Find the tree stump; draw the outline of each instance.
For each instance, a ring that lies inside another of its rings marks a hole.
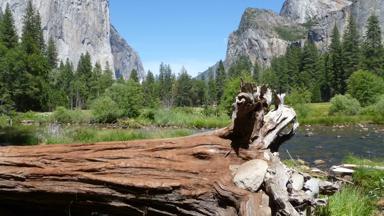
[[[291,188],[293,174],[305,176],[306,183],[311,177],[287,168],[281,162],[276,152],[283,142],[293,136],[298,126],[294,110],[282,104],[283,98],[266,87],[242,82],[241,91],[234,102],[233,120],[230,126],[213,132],[175,139],[144,140],[125,142],[112,142],[89,144],[55,145],[46,145],[22,147],[0,147],[0,215],[224,215],[241,215],[245,216],[258,215],[299,215],[311,206],[324,203],[310,194],[303,184],[298,191]],[[274,100],[274,107],[270,106]],[[331,184],[324,184],[329,188]]]

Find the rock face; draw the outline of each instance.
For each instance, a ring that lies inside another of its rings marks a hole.
[[[287,17],[299,23],[304,23],[314,18],[320,18],[325,16],[329,13],[334,11],[338,11],[353,3],[347,0],[314,0],[316,1],[310,0],[288,0],[285,1],[280,13],[281,16]]]
[[[120,39],[116,30],[111,27],[109,12],[109,0],[32,0],[33,5],[40,13],[42,20],[42,26],[46,42],[50,36],[55,39],[58,49],[58,57],[63,60],[68,59],[76,65],[82,53],[89,52],[92,58],[93,63],[98,62],[104,67],[108,65],[114,66],[114,69],[127,77],[133,68],[137,69],[139,73],[143,73],[143,68],[139,58],[124,40]],[[29,0],[0,0],[0,7],[2,12],[5,8],[8,2],[13,12],[18,33],[21,34],[22,25],[24,12]],[[129,50],[121,51],[128,47]],[[111,43],[115,44],[112,47]]]
[[[301,27],[294,26],[294,23],[289,20],[282,17],[271,11],[258,9],[248,8],[244,13],[238,30],[232,33],[229,37],[225,65],[228,66],[232,65],[240,56],[248,56],[252,63],[257,63],[263,65],[268,65],[274,56],[284,55],[289,42],[280,37],[278,31],[293,28],[298,29],[298,31],[302,31]]]
[[[122,76],[125,79],[129,79],[131,71],[134,69],[138,71],[141,78],[144,78],[144,69],[142,63],[138,54],[133,49],[119,34],[115,28],[111,25],[111,36],[110,40],[114,63],[115,68],[115,72],[118,76]]]
[[[315,42],[320,49],[326,50],[331,40],[332,30],[335,24],[338,26],[340,32],[342,33],[347,25],[350,16],[354,17],[362,37],[366,31],[365,27],[368,17],[373,13],[379,16],[382,29],[384,29],[384,0],[286,0],[279,15],[271,11],[248,8],[244,13],[238,29],[230,35],[229,39],[225,63],[226,69],[230,66],[241,56],[248,56],[253,64],[258,64],[265,67],[270,65],[271,60],[275,57],[282,55],[286,52],[286,48],[292,44],[302,46],[305,40],[308,39]],[[384,37],[384,31],[382,33]]]

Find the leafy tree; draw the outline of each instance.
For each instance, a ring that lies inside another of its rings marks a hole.
[[[127,117],[131,118],[136,117],[140,114],[140,111],[143,106],[143,93],[140,84],[131,80],[129,80],[123,83],[116,83],[106,90],[105,96],[110,97],[117,105],[123,117]]]
[[[0,23],[0,40],[6,48],[11,49],[16,47],[18,43],[18,37],[14,23],[14,21],[12,13],[8,3],[7,3],[5,11]]]
[[[212,71],[209,73],[208,82],[208,102],[212,105],[217,103],[217,88],[214,73]]]
[[[266,69],[262,74],[261,79],[261,83],[269,85],[272,89],[278,89],[278,78],[272,69]]]
[[[348,93],[359,101],[362,106],[367,106],[372,104],[376,102],[379,95],[384,94],[384,80],[380,77],[371,72],[367,71],[360,70],[352,74],[348,82]]]
[[[231,115],[233,108],[233,104],[235,101],[235,96],[240,92],[240,88],[241,78],[239,77],[236,78],[228,79],[225,84],[224,92],[221,103],[220,104],[220,108],[225,111],[228,115]],[[243,79],[246,82],[252,82],[252,76],[244,76]]]
[[[91,108],[94,118],[94,120],[99,123],[111,123],[116,122],[117,118],[119,118],[121,114],[121,111],[118,106],[117,103],[107,96],[103,96],[98,98],[91,104]]]
[[[384,50],[382,42],[380,25],[378,17],[374,15],[369,17],[367,25],[367,30],[365,35],[365,39],[363,45],[363,53],[364,59],[363,57],[364,69],[375,72],[377,75],[384,76]]]
[[[354,98],[350,95],[346,94],[348,95],[337,95],[331,99],[331,105],[329,110],[329,114],[332,115],[338,114],[351,115],[355,115],[359,113],[361,109],[361,107],[359,101]]]
[[[57,68],[58,59],[58,55],[56,45],[52,37],[50,37],[48,41],[47,50],[48,65],[49,65],[51,69],[53,68]]]
[[[130,76],[130,80],[131,80],[135,82],[139,82],[139,78],[138,73],[136,69],[133,69],[131,72]]]
[[[344,94],[346,90],[346,80],[345,73],[343,67],[343,53],[340,38],[340,34],[338,29],[336,25],[335,25],[333,30],[332,39],[331,41],[329,53],[330,57],[330,62],[333,73],[333,80],[331,84],[334,88],[336,94]]]
[[[103,72],[101,75],[100,80],[99,78],[100,93],[104,93],[106,89],[110,87],[114,82],[113,76],[114,77],[112,70],[111,70],[108,61]]]
[[[226,79],[226,74],[223,62],[220,59],[216,72],[216,84],[215,82],[216,87],[216,91],[217,95],[216,97],[218,101],[220,101],[224,91],[224,86]]]
[[[345,78],[348,79],[352,74],[354,72],[358,70],[360,66],[361,57],[360,46],[360,38],[354,18],[351,16],[349,19],[348,25],[344,33],[342,46],[343,48],[343,61],[345,74]]]
[[[205,105],[207,102],[208,94],[207,90],[207,86],[204,80],[193,79],[192,82],[192,88],[191,93],[192,105],[194,106],[198,106]]]

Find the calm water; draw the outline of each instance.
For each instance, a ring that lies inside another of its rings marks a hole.
[[[346,127],[340,126],[301,126],[298,133],[293,138],[282,145],[280,149],[280,154],[282,158],[289,159],[288,151],[292,157],[296,159],[298,158],[311,163],[315,160],[320,159],[326,162],[325,166],[329,166],[341,163],[343,159],[350,154],[367,158],[384,158],[384,126],[372,125],[355,125]]]

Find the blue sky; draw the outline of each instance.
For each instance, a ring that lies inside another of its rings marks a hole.
[[[144,65],[145,70],[149,70],[158,73],[160,63],[163,62],[171,65],[172,69],[175,73],[179,72],[183,65],[191,75],[196,75],[211,66],[217,61],[225,58],[227,43],[227,38],[232,31],[236,30],[245,9],[249,7],[270,9],[279,12],[284,0],[110,0],[110,13],[112,23],[127,41],[139,54]]]

